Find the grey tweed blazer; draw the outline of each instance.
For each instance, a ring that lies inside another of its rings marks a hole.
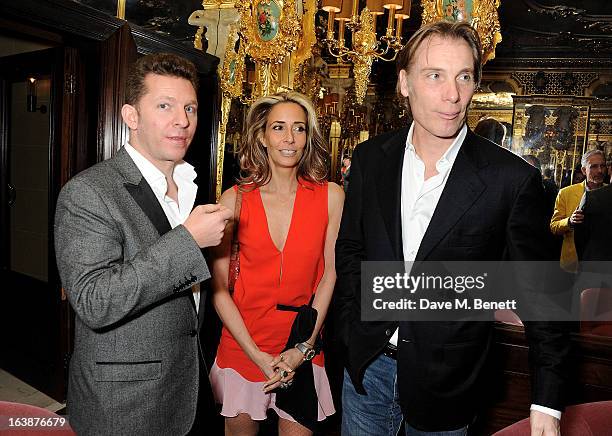
[[[172,229],[151,189],[123,147],[115,157],[94,166],[77,175],[64,186],[58,198],[55,222],[55,249],[61,281],[76,314],[75,345],[70,364],[68,396],[68,411],[70,423],[79,435],[183,435],[190,429],[195,416],[201,363],[198,336],[200,327],[190,286],[210,277],[202,252],[195,241],[182,225]]]

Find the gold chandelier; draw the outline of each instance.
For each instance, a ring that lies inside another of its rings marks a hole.
[[[356,100],[361,104],[365,96],[367,85],[372,63],[376,58],[385,61],[393,61],[403,46],[401,37],[403,20],[410,17],[411,0],[366,0],[366,6],[359,13],[359,0],[322,0],[322,9],[328,13],[328,23],[326,39],[324,41],[330,54],[342,61],[352,63],[355,82]],[[386,32],[378,38],[376,34],[376,19],[379,15],[383,15],[386,8],[388,12]],[[351,32],[351,47],[346,47],[345,42],[345,31],[347,27]],[[335,39],[334,24],[338,21],[338,37]]]

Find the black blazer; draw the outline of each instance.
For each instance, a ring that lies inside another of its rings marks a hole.
[[[579,261],[612,261],[612,185],[608,185],[596,190],[585,192],[586,200],[583,208],[584,214],[584,220],[583,224],[575,226],[574,233],[574,239]]]
[[[358,146],[353,156],[349,186],[336,247],[337,279],[333,312],[338,339],[346,348],[346,367],[357,392],[366,394],[362,382],[366,366],[382,351],[395,329],[399,326],[398,357],[398,378],[400,401],[405,419],[414,427],[428,431],[450,430],[465,426],[473,420],[478,404],[478,390],[492,335],[492,322],[459,323],[425,322],[362,322],[360,312],[360,261],[403,261],[401,222],[401,174],[408,127],[398,131],[378,136]],[[417,254],[416,260],[551,260],[543,186],[539,172],[514,154],[468,131]],[[541,323],[527,324],[528,339],[539,346],[531,349],[533,403],[562,410],[561,392],[564,358],[570,343],[563,331]]]

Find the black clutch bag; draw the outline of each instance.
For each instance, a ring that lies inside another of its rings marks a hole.
[[[305,360],[295,371],[293,382],[287,389],[276,389],[276,405],[291,416],[298,422],[314,432],[318,421],[318,401],[314,383],[314,378],[311,360]],[[277,305],[278,310],[296,311],[297,315],[294,320],[285,350],[294,348],[296,344],[307,340],[312,336],[318,315],[316,310],[310,304],[297,307],[291,306]],[[318,354],[320,350],[321,342],[318,337],[314,347]]]

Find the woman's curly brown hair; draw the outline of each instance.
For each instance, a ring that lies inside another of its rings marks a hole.
[[[263,97],[254,102],[248,111],[243,138],[238,150],[238,156],[241,172],[238,182],[241,186],[249,184],[260,186],[267,184],[270,180],[271,174],[267,152],[261,141],[266,128],[269,113],[276,104],[289,102],[298,104],[304,111],[307,116],[307,138],[303,154],[298,164],[297,173],[297,178],[319,183],[327,179],[329,164],[329,151],[326,142],[321,134],[318,124],[315,108],[307,97],[297,92],[283,92]]]

